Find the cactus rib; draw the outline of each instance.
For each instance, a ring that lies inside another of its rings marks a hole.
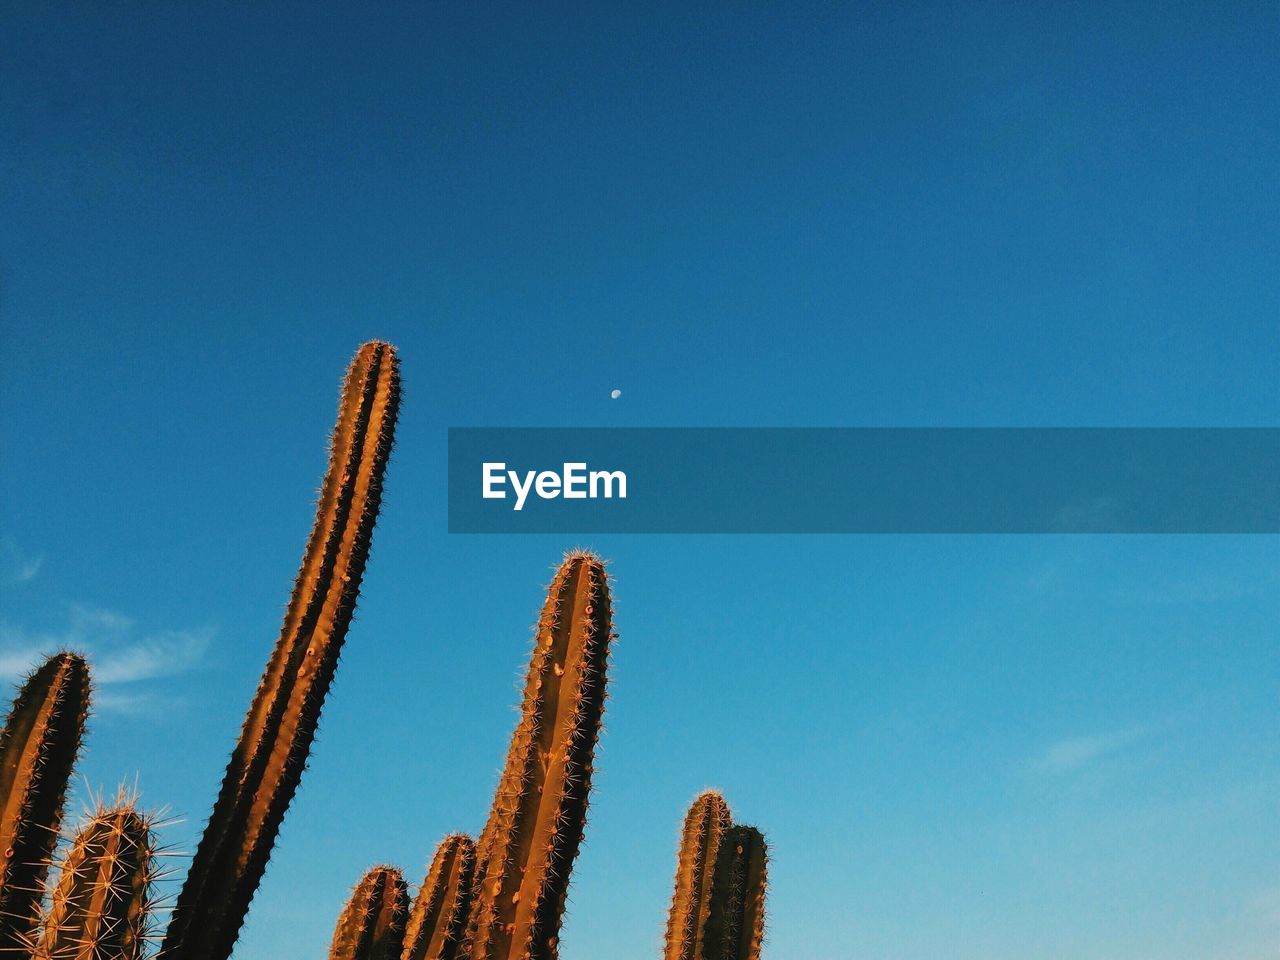
[[[436,850],[426,876],[411,909],[406,931],[402,960],[454,960],[461,942],[470,905],[475,864],[475,843],[465,834],[453,834],[445,838]]]
[[[40,903],[49,862],[58,837],[66,790],[83,736],[90,698],[89,669],[81,656],[64,651],[48,659],[27,679],[14,703],[0,737],[0,956],[27,956],[39,924]]]
[[[705,930],[711,907],[711,898],[717,861],[722,842],[732,825],[729,807],[721,793],[707,790],[695,799],[685,817],[678,857],[673,900],[668,916],[664,954],[664,960],[703,960]]]
[[[299,782],[356,601],[381,498],[382,478],[391,448],[399,400],[398,360],[391,345],[375,341],[363,345],[352,362],[344,385],[327,474],[320,492],[317,516],[279,638],[247,716],[206,829],[177,902],[164,944],[165,960],[227,960],[251,900],[265,870],[278,829]]]
[[[572,865],[583,837],[595,749],[603,714],[612,617],[607,575],[603,563],[591,553],[577,552],[568,555],[554,577],[536,629],[535,644],[525,684],[523,707],[489,818],[478,845],[476,889],[463,955],[472,960],[554,960],[558,954],[559,931]]]
[[[394,867],[382,865],[371,868],[358,884],[338,920],[329,953],[330,960],[400,960],[403,947],[408,899],[407,886],[400,871]]]
[[[151,818],[139,812],[133,800],[124,798],[110,809],[100,807],[77,833],[62,866],[35,960],[142,960],[149,942],[156,849]]]

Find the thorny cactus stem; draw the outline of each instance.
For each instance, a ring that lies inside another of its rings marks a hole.
[[[726,832],[717,858],[711,898],[711,909],[707,920],[704,956],[707,960],[759,960],[764,934],[766,888],[767,884],[767,847],[763,834],[755,827],[735,825]]]
[[[408,899],[407,886],[400,871],[394,867],[382,865],[371,868],[358,884],[338,920],[329,955],[330,960],[400,960],[403,947]]]
[[[465,834],[453,834],[445,838],[436,850],[423,883],[412,906],[407,926],[402,960],[454,960],[464,934],[467,915],[471,901],[475,859],[475,843]]]
[[[150,940],[157,851],[152,819],[138,810],[134,800],[122,795],[119,802],[110,808],[99,806],[77,833],[61,867],[43,933],[35,953],[36,960],[142,960]]]
[[[603,561],[588,552],[569,553],[554,577],[537,627],[534,648],[526,680],[522,710],[488,821],[478,843],[476,888],[463,955],[470,960],[555,960],[570,874],[584,832],[595,748],[602,721],[612,620],[608,581]]]
[[[38,928],[41,898],[50,860],[58,838],[66,790],[82,739],[90,700],[90,674],[83,657],[65,651],[50,658],[29,677],[21,689],[0,735],[0,957],[28,957]]]
[[[664,960],[705,960],[704,945],[718,855],[725,836],[732,826],[729,807],[721,793],[709,790],[702,793],[694,801],[685,818],[678,857],[674,893],[666,930]]]
[[[344,384],[327,473],[320,494],[316,520],[278,640],[245,721],[208,824],[175,907],[162,950],[166,960],[225,960],[229,957],[252,898],[264,872],[277,832],[302,775],[320,713],[354,609],[380,503],[383,474],[391,449],[399,399],[398,361],[391,345],[375,341],[363,345],[352,362]]]

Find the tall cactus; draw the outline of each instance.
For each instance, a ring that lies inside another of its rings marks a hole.
[[[141,960],[149,943],[151,930],[152,886],[157,874],[155,867],[157,852],[151,818],[139,812],[133,800],[123,797],[113,808],[99,808],[79,830],[62,865],[45,926],[35,954],[35,960]]]
[[[554,960],[558,955],[558,938],[572,865],[583,837],[596,744],[602,720],[612,620],[607,575],[602,561],[591,553],[577,552],[568,555],[553,579],[536,631],[535,644],[526,680],[521,718],[515,731],[490,815],[478,845],[476,887],[463,955],[471,960]]]
[[[65,651],[50,658],[29,677],[18,694],[0,736],[0,957],[27,957],[38,928],[41,896],[49,862],[58,838],[66,790],[82,740],[90,699],[90,674],[83,657]]]
[[[383,473],[390,453],[399,400],[398,360],[391,345],[374,341],[361,346],[347,374],[332,442],[328,471],[321,489],[316,519],[279,638],[251,706],[225,775],[221,790],[177,903],[164,941],[165,960],[225,960],[230,954],[251,900],[265,870],[278,829],[299,782],[356,601],[381,497]]]
[[[400,871],[394,867],[382,865],[371,868],[358,884],[338,920],[329,955],[330,960],[400,960],[404,942],[405,918],[408,908],[407,886]]]
[[[664,960],[703,960],[706,956],[704,944],[718,857],[725,836],[732,827],[729,805],[720,793],[708,790],[702,793],[694,801],[685,817],[675,877],[675,890],[667,924],[664,954]]]
[[[423,883],[413,904],[407,925],[402,960],[454,960],[462,940],[471,899],[476,854],[474,842],[465,834],[453,834],[445,838],[436,850]]]
[[[765,901],[767,878],[767,847],[763,834],[755,827],[736,825],[726,832],[718,853],[711,897],[711,908],[707,917],[704,960],[759,960],[764,933]]]

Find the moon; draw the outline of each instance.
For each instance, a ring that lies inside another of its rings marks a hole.
[[[622,391],[616,388],[610,392],[611,399],[617,399],[621,397]]]

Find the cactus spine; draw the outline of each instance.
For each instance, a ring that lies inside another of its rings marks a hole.
[[[90,678],[86,662],[76,654],[64,652],[51,657],[30,676],[21,689],[0,735],[0,956],[28,956],[37,931],[43,886],[60,827],[66,790],[83,735],[90,700]]]
[[[398,869],[385,865],[371,868],[356,887],[337,923],[329,955],[330,960],[400,960],[403,947],[408,899],[406,882]]]
[[[164,944],[165,960],[227,960],[254,893],[263,874],[280,825],[300,779],[356,601],[381,498],[382,478],[391,448],[399,398],[398,360],[391,345],[375,341],[363,345],[352,362],[344,385],[327,474],[320,492],[317,516],[279,638],[247,716],[206,829],[177,902]]]
[[[36,960],[142,960],[150,938],[151,893],[155,876],[156,845],[150,818],[140,813],[133,802],[122,797],[121,802],[109,809],[100,807],[78,832],[63,863],[42,936],[35,953]]]
[[[763,834],[755,827],[736,825],[725,833],[717,859],[711,898],[711,906],[706,925],[706,945],[704,956],[709,960],[759,960],[764,933],[765,899],[767,880],[767,848]]]
[[[696,798],[685,817],[678,858],[673,901],[668,917],[664,955],[664,960],[704,960],[704,941],[718,856],[724,838],[732,825],[729,807],[723,796],[715,791],[705,791]]]
[[[436,850],[426,876],[411,909],[407,927],[402,960],[454,960],[461,942],[471,901],[476,854],[474,842],[466,835],[454,834],[445,838]]]
[[[470,960],[554,960],[558,954],[558,935],[572,866],[584,832],[594,753],[603,715],[609,645],[612,636],[611,602],[604,564],[591,553],[578,552],[568,555],[553,579],[536,631],[535,644],[525,684],[523,707],[491,811],[478,845],[476,888],[463,955]]]

